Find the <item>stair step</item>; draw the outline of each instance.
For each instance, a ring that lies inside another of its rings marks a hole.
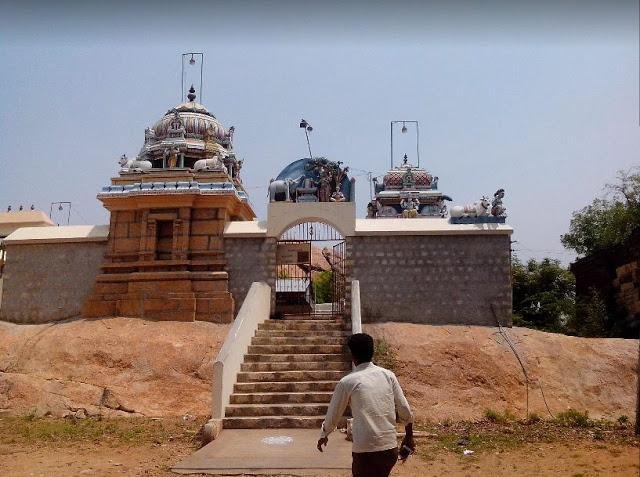
[[[351,332],[339,330],[303,330],[281,329],[260,329],[256,331],[255,337],[287,337],[291,336],[296,337],[305,336],[348,337]]]
[[[282,337],[271,336],[267,337],[252,337],[252,345],[303,345],[308,344],[319,345],[323,345],[346,344],[346,337],[316,336],[290,336]]]
[[[334,353],[328,354],[318,354],[306,353],[304,354],[246,354],[244,358],[244,363],[255,362],[296,362],[300,361],[305,362],[312,361],[335,362],[352,362],[349,354],[338,354]]]
[[[341,379],[346,373],[345,371],[329,371],[306,370],[302,371],[286,371],[264,372],[238,372],[237,379],[237,383],[256,382],[280,382],[284,381],[288,382],[293,381],[333,381]]]
[[[292,345],[280,344],[278,345],[250,345],[248,348],[248,354],[321,354],[345,354],[347,351],[347,346],[338,344],[334,345],[324,344],[302,344]]]
[[[289,392],[255,393],[236,393],[231,395],[230,400],[230,404],[254,404],[303,403],[329,403],[333,392]]]
[[[272,362],[257,362],[241,363],[241,372],[257,372],[282,371],[324,370],[350,371],[352,367],[350,362],[333,361],[325,362],[321,360],[317,361]]]
[[[345,324],[340,322],[321,322],[317,321],[295,322],[286,322],[278,320],[270,320],[259,324],[258,327],[259,330],[302,330],[300,331],[308,330],[327,331],[331,330],[338,331],[349,331],[350,327],[345,326]]]
[[[272,381],[252,382],[239,382],[234,385],[234,393],[282,393],[305,392],[333,392],[337,384],[337,380],[325,380],[323,381],[304,381],[276,382]]]
[[[328,403],[310,404],[282,404],[236,404],[227,406],[225,410],[225,417],[245,417],[288,416],[324,416],[328,408]]]
[[[334,316],[330,314],[319,314],[317,315],[285,315],[280,321],[311,321],[309,320],[318,321],[343,321],[343,318],[340,316]]]
[[[324,416],[270,416],[268,417],[238,417],[228,418],[226,416],[223,420],[223,428],[228,429],[258,429],[293,428],[320,429],[321,425],[324,420]]]

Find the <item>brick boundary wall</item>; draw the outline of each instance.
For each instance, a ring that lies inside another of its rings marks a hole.
[[[510,237],[506,235],[427,235],[415,236],[386,235],[348,237],[350,278],[360,280],[362,322],[398,321],[431,324],[451,324],[496,326],[496,315],[502,325],[512,326],[512,293],[511,282]]]
[[[7,244],[7,259],[3,276],[3,294],[0,306],[0,320],[18,323],[39,323],[62,320],[79,316],[82,305],[92,289],[95,278],[100,272],[106,250],[106,242],[69,242],[65,243],[21,244]]]

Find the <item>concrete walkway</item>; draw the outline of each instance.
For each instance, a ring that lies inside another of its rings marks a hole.
[[[316,448],[319,431],[314,429],[229,429],[223,431],[217,439],[175,465],[171,471],[182,474],[205,473],[223,475],[253,474],[266,475],[288,474],[301,475],[322,475],[351,469],[351,442],[346,441],[344,434],[336,432],[329,435],[329,443],[322,454]]]

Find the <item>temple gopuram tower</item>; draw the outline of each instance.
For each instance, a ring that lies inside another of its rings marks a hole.
[[[120,158],[121,171],[99,194],[98,198],[110,213],[110,227],[105,260],[92,292],[82,308],[85,317],[114,316],[138,317],[162,320],[231,322],[234,316],[234,299],[229,291],[222,235],[228,221],[254,220],[255,214],[249,203],[240,178],[241,161],[237,160],[233,151],[233,127],[226,130],[213,114],[196,101],[195,90],[192,85],[186,101],[169,110],[153,127],[145,130],[143,145],[136,159]]]

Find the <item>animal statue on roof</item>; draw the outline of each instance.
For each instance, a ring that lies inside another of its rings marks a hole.
[[[121,167],[121,172],[143,172],[151,169],[153,164],[149,161],[143,158],[147,156],[139,156],[135,159],[131,159],[127,158],[126,154],[123,154],[118,161]]]
[[[195,171],[208,171],[219,170],[223,171],[226,169],[219,155],[215,155],[209,158],[197,160],[194,164],[193,169]]]
[[[494,193],[494,198],[492,202],[491,215],[495,217],[502,217],[506,216],[506,207],[504,207],[502,199],[503,199],[505,194],[505,190],[501,188]]]
[[[463,217],[479,217],[488,216],[489,214],[491,203],[487,197],[483,196],[480,200],[471,204],[467,204],[463,206],[457,205],[452,207],[450,213],[451,218]]]
[[[269,196],[270,202],[283,201],[290,202],[292,197],[295,197],[295,192],[301,182],[304,178],[304,175],[300,175],[297,179],[271,180],[269,187]]]

